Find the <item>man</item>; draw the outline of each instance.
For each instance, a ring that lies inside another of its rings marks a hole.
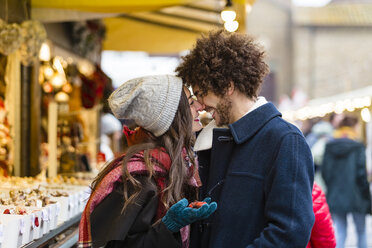
[[[263,60],[264,54],[248,35],[217,31],[199,39],[191,52],[185,56],[183,61],[176,70],[185,83],[190,86],[205,110],[210,112],[214,119],[200,134],[195,145],[199,156],[200,175],[203,185],[200,191],[200,199],[208,196],[218,203],[218,210],[209,218],[192,226],[190,248],[261,247],[306,247],[314,221],[314,216],[312,207],[313,165],[311,153],[301,132],[294,126],[284,121],[276,108],[262,97],[257,97],[258,90],[269,69]],[[213,128],[214,123],[218,126],[228,125],[228,128]]]

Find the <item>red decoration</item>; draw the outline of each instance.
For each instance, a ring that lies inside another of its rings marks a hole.
[[[102,162],[106,162],[106,157],[104,153],[100,152],[97,154],[97,161],[98,163]]]
[[[101,69],[98,65],[96,65],[96,69],[94,73],[92,74],[90,78],[87,77],[81,74],[80,75],[81,81],[82,79],[81,95],[82,105],[86,108],[90,108],[94,107],[94,105],[102,100],[103,96],[103,91],[105,87],[111,80]]]

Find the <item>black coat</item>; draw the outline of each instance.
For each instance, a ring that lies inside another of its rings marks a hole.
[[[350,212],[363,213],[371,213],[371,199],[368,180],[367,181],[365,148],[363,144],[346,138],[336,139],[327,144],[324,155],[322,168],[322,175],[327,187],[327,201],[331,212],[336,213],[346,213]]]
[[[163,247],[175,248],[182,247],[182,243],[180,233],[173,233],[167,229],[163,222],[154,223],[158,205],[157,189],[149,182],[145,176],[137,178],[141,181],[143,188],[135,203],[130,205],[123,214],[122,210],[124,202],[123,193],[123,184],[116,184],[114,191],[107,196],[93,211],[90,218],[91,224],[91,231],[93,242],[93,247],[102,247],[117,248],[121,247],[130,248],[165,248]]]
[[[191,230],[191,248],[222,248],[231,247],[236,248],[273,247],[277,248],[306,247],[314,221],[313,204],[312,206],[313,165],[311,152],[302,134],[297,128],[283,120],[275,107],[269,102],[246,115],[236,122],[230,125],[228,129],[217,128],[213,130],[213,142],[212,149],[199,152],[199,160],[200,176],[203,184],[200,193],[202,200],[205,196],[209,196],[219,204],[216,212],[207,220],[193,224]]]

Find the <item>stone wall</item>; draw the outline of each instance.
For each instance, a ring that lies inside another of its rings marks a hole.
[[[291,27],[291,14],[289,5],[282,1],[268,0],[260,0],[255,3],[250,13],[248,13],[246,26],[247,28],[247,33],[257,38],[264,47],[267,52],[267,62],[270,66],[270,70],[274,75],[276,87],[276,100],[283,94],[290,94],[292,87],[292,50]]]
[[[296,86],[307,92],[310,98],[316,98],[329,96],[368,86],[372,84],[372,72],[371,68],[372,62],[372,28],[364,27],[318,27],[305,26],[294,28],[294,82]]]

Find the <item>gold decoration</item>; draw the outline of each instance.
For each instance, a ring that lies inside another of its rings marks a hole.
[[[21,25],[22,31],[22,36],[24,41],[21,45],[19,52],[21,57],[21,61],[23,65],[27,66],[31,65],[38,59],[39,53],[41,46],[46,40],[47,35],[44,26],[38,21],[33,20],[24,21]]]
[[[0,53],[7,55],[11,54],[17,50],[21,45],[23,41],[23,38],[21,32],[21,27],[17,24],[15,23],[9,24],[4,21],[0,19]]]

